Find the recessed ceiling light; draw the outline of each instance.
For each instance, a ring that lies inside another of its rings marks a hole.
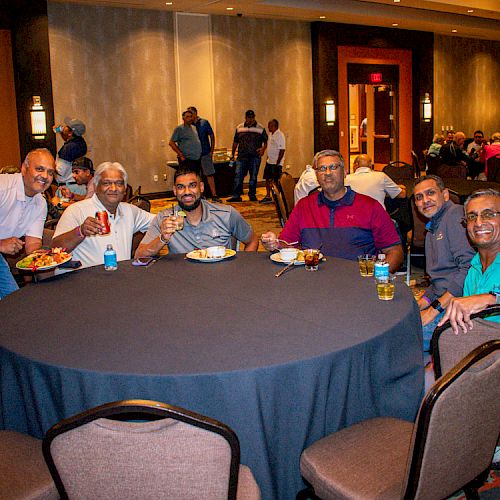
[[[396,3],[400,3],[400,0],[393,0],[395,4]]]
[[[457,29],[452,29],[452,31],[451,29],[452,33],[457,33]]]
[[[226,10],[231,11],[235,9],[232,7],[226,7]]]
[[[467,13],[472,13],[475,11],[473,9],[469,9],[468,8]]]
[[[399,26],[399,24],[397,23],[392,23],[392,26],[395,27]]]
[[[326,19],[326,16],[319,16],[319,19]]]
[[[165,5],[169,6],[173,4],[173,2],[166,2]]]

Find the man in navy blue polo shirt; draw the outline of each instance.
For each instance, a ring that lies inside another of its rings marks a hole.
[[[233,160],[237,148],[238,154],[236,165],[235,178],[233,190],[233,196],[226,201],[231,202],[242,202],[241,194],[243,193],[243,181],[248,172],[250,174],[249,189],[249,197],[250,201],[257,201],[256,192],[258,171],[260,166],[261,158],[267,147],[268,137],[265,128],[255,120],[255,114],[253,110],[248,110],[245,114],[245,122],[237,126],[233,141],[231,161]]]
[[[400,239],[390,217],[380,203],[372,198],[352,191],[350,187],[344,185],[344,160],[339,152],[332,150],[324,150],[315,155],[313,165],[321,190],[301,199],[295,207],[280,235],[280,239],[290,242],[299,241],[303,248],[321,248],[322,254],[356,261],[358,255],[366,253],[375,254],[381,252],[385,254],[391,272],[396,272],[403,260],[403,252]],[[274,233],[268,232],[262,235],[262,242],[265,248],[271,251],[279,248],[279,243]]]

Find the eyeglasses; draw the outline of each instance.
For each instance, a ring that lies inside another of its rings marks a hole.
[[[488,221],[493,219],[497,217],[500,213],[500,211],[486,210],[485,210],[479,214],[473,213],[467,213],[464,219],[464,222],[476,222],[476,221],[480,216],[482,221]]]
[[[105,188],[111,187],[112,185],[116,185],[116,187],[121,188],[125,186],[125,182],[122,180],[112,181],[108,180],[104,180],[100,182],[100,185]]]
[[[340,164],[338,163],[331,163],[333,164],[318,166],[314,167],[314,171],[315,170],[322,173],[326,173],[327,170],[330,170],[332,173],[340,167]]]

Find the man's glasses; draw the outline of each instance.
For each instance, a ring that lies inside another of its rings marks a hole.
[[[470,223],[475,222],[480,216],[482,221],[488,221],[493,219],[497,217],[500,213],[500,211],[486,210],[485,210],[479,214],[473,213],[467,213],[463,221],[467,223],[472,222]]]
[[[337,163],[333,163],[328,165],[323,165],[314,167],[314,171],[315,170],[322,173],[326,173],[327,171],[328,170],[332,172],[333,172],[339,168],[341,164]]]
[[[101,186],[106,188],[115,185],[119,188],[121,188],[125,186],[125,182],[122,180],[114,181],[104,180],[100,182],[100,184]]]

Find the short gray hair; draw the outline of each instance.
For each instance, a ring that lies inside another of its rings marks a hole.
[[[344,160],[342,156],[339,151],[328,149],[316,153],[313,159],[313,168],[316,169],[319,159],[319,158],[324,157],[330,156],[333,157],[338,157],[339,159],[339,164],[342,169],[344,169]]]
[[[474,191],[471,195],[469,195],[465,202],[464,207],[464,211],[468,210],[467,209],[467,206],[471,200],[472,200],[479,197],[485,196],[498,197],[500,198],[500,192],[497,190],[490,188],[486,188],[488,189],[482,189]]]
[[[119,171],[122,175],[125,185],[127,185],[128,177],[127,172],[121,164],[117,162],[111,162],[107,161],[109,162],[104,162],[99,165],[96,169],[94,175],[94,182],[96,186],[99,184],[102,176],[106,171],[111,169]]]
[[[441,191],[443,191],[445,188],[444,182],[443,182],[442,178],[436,175],[430,174],[426,175],[419,178],[414,182],[414,189],[419,184],[427,180],[434,180]]]

